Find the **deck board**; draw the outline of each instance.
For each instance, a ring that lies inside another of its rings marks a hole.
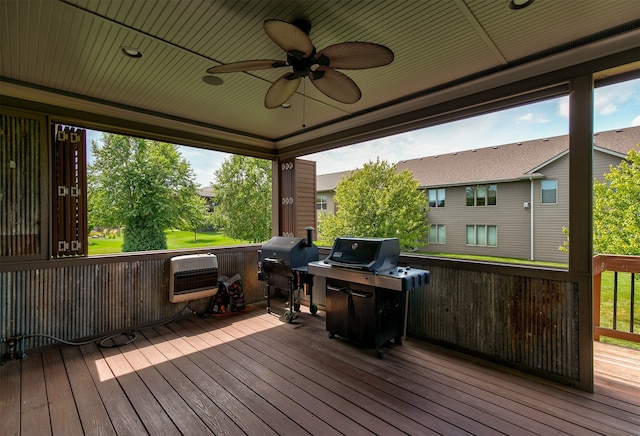
[[[62,354],[67,373],[74,375],[68,378],[74,397],[78,415],[81,422],[84,433],[90,435],[108,435],[115,434],[115,430],[105,407],[100,396],[100,394],[92,379],[91,373],[87,367],[81,352],[77,347],[66,347],[62,349]]]
[[[218,429],[217,434],[224,434],[228,431],[231,435],[243,432],[250,435],[267,435],[276,433],[253,413],[249,407],[230,392],[215,377],[216,371],[211,371],[214,362],[203,362],[202,356],[198,353],[193,353],[193,357],[200,357],[200,359],[191,359],[179,351],[185,347],[177,348],[168,342],[154,330],[144,330],[144,336],[146,341],[154,347],[146,347],[150,353],[156,350],[160,353],[155,358],[159,361],[170,362],[174,364],[192,385],[193,393],[186,384],[186,380],[181,383],[185,401],[192,403],[191,396],[197,396],[196,408],[211,422],[212,428]],[[137,343],[139,347],[144,346],[145,342]]]
[[[130,403],[124,391],[98,348],[95,344],[90,344],[79,347],[87,369],[102,401],[106,411],[110,418],[114,431],[118,434],[144,434],[146,430],[135,410],[133,404]]]
[[[43,361],[43,365],[51,425],[52,434],[78,434],[82,433],[82,429],[76,404],[70,385],[60,350],[52,350],[42,354]]]
[[[20,395],[21,375],[21,361],[14,360],[4,363],[0,369],[0,421],[3,429],[7,434],[16,435],[20,433],[20,421],[21,415],[20,411],[21,405]]]
[[[51,427],[49,417],[49,412],[47,395],[41,354],[37,354],[31,359],[22,360],[21,394],[20,415],[20,429],[23,434],[31,434],[46,435],[51,434]]]
[[[138,332],[135,342],[108,349],[93,343],[79,347],[62,346],[0,365],[0,418],[4,434],[218,434],[237,435],[313,434],[386,435],[413,434],[577,434],[640,435],[640,352],[602,343],[594,344],[595,393],[584,392],[417,340],[408,339],[401,345],[384,346],[384,359],[374,358],[374,350],[361,348],[340,339],[328,339],[324,326],[324,313],[314,316],[304,312],[291,324],[282,323],[278,316],[266,313],[263,305],[253,305],[243,312],[203,319],[194,316]]]

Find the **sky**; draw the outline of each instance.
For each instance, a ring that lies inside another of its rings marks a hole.
[[[365,142],[329,151],[308,155],[300,158],[316,161],[316,171],[318,175],[355,169],[370,161],[383,160],[393,163],[404,160],[484,147],[563,135],[568,133],[569,97],[562,97],[498,112]],[[594,93],[594,132],[613,130],[640,125],[640,79],[634,80],[596,89]],[[215,177],[214,173],[230,155],[196,148],[181,146],[180,151],[183,157],[190,162],[200,186],[209,186]],[[100,138],[100,132],[88,131],[89,140]]]

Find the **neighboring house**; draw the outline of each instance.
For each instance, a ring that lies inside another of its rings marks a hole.
[[[428,222],[430,227],[429,245],[419,248],[420,251],[500,256],[568,263],[568,255],[558,249],[566,239],[562,227],[568,226],[569,136],[561,136],[431,156],[397,162],[398,171],[406,169],[412,172],[429,198]],[[593,177],[602,181],[610,166],[617,166],[630,150],[640,144],[640,126],[594,134]],[[327,213],[336,213],[333,197],[338,181],[350,171],[317,176],[318,207],[325,203]]]
[[[342,178],[351,174],[353,170],[321,175],[316,176],[316,204],[317,216],[328,213],[335,214],[337,210],[336,205],[334,200],[335,190],[339,182]]]
[[[215,207],[213,191],[213,187],[205,187],[198,189],[197,192],[200,197],[204,198],[206,207],[207,207],[208,212],[213,212]]]

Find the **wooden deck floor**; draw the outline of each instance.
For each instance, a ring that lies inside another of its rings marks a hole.
[[[258,435],[281,434],[299,435],[422,434],[544,434],[640,434],[640,353],[596,342],[596,392],[592,394],[547,382],[415,340],[408,340],[401,346],[389,346],[383,359],[374,358],[372,350],[362,349],[338,339],[327,339],[322,311],[317,318],[303,312],[294,324],[285,324],[256,305],[242,313],[208,319],[190,318],[140,332],[136,342],[117,348],[102,348],[92,344],[79,347],[67,346],[28,356],[25,360],[8,362],[0,366],[0,435],[148,434],[243,434]]]

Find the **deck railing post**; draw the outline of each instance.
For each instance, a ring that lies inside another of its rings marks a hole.
[[[593,278],[593,294],[594,302],[593,311],[594,327],[600,327],[600,317],[601,295],[601,273],[598,269]],[[594,341],[600,341],[600,336],[597,328],[594,331]]]
[[[634,316],[635,286],[635,273],[631,273],[631,277],[630,298],[630,332],[633,333],[635,316]]]

